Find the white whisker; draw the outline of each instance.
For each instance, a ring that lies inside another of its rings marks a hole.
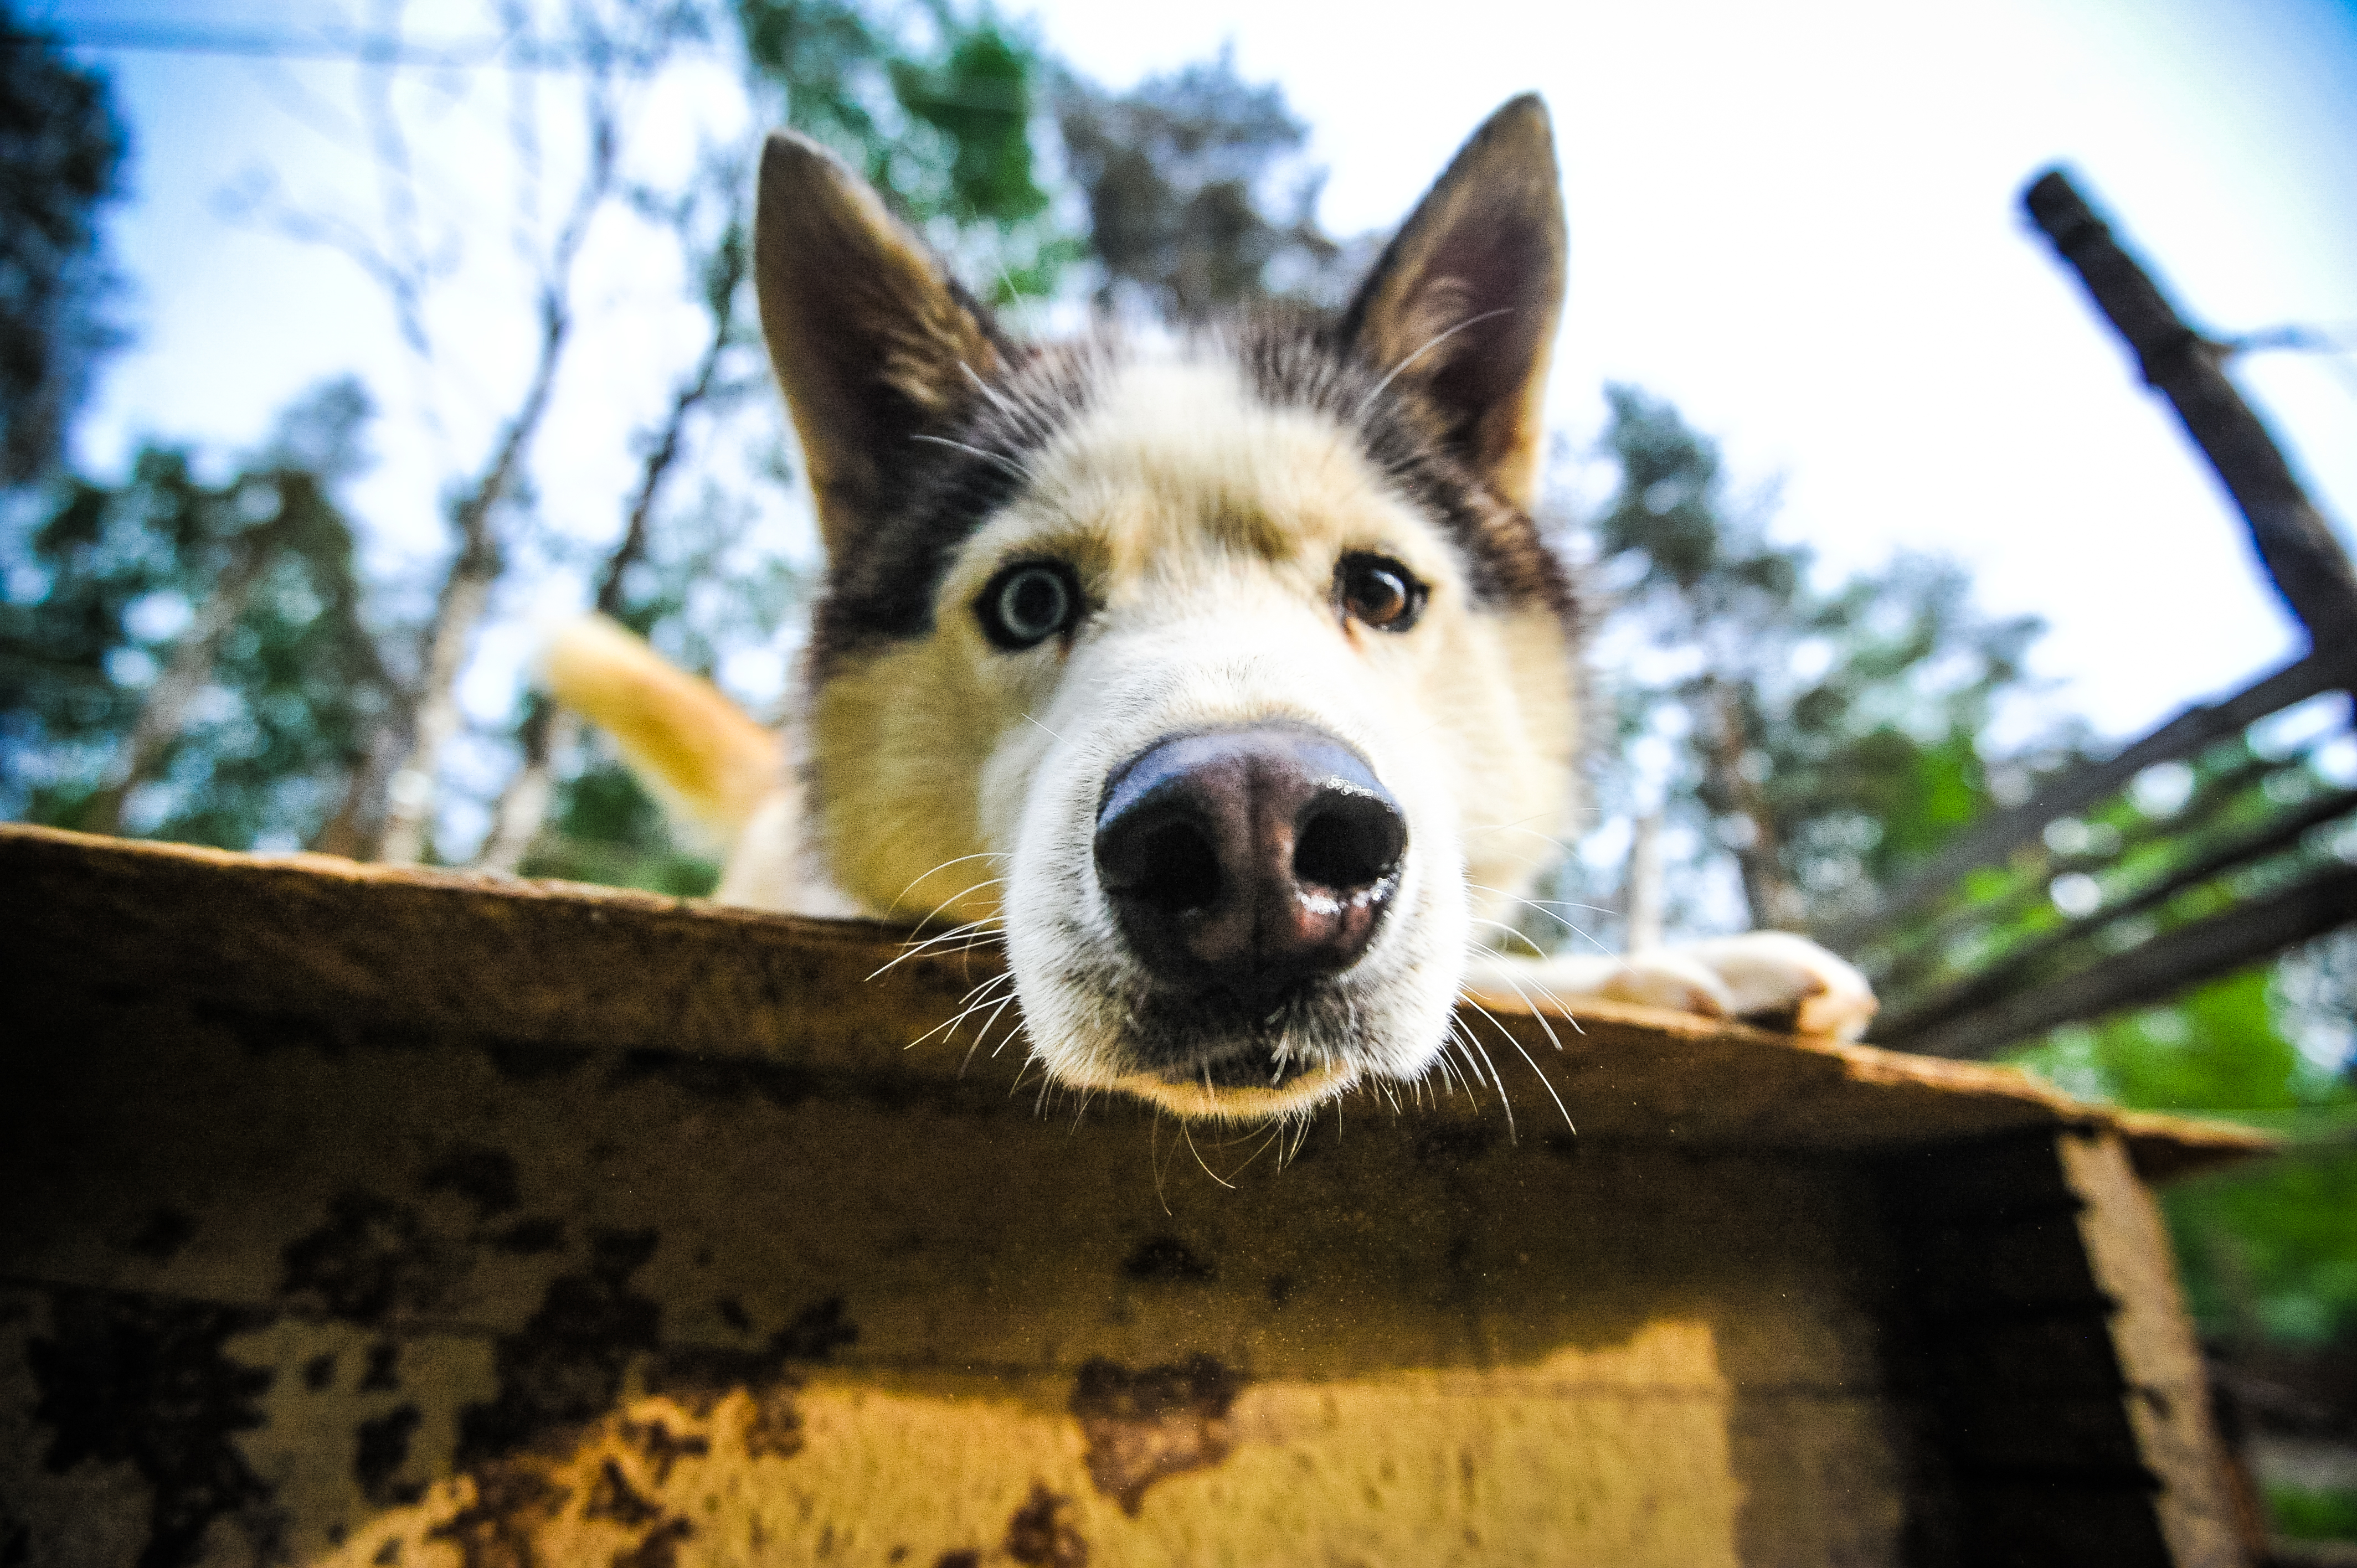
[[[1502,1022],[1478,1003],[1464,998],[1466,1004],[1471,1006],[1491,1023],[1525,1061],[1562,1113],[1568,1128],[1576,1134],[1576,1125],[1552,1083],[1541,1070],[1519,1039]],[[1554,1041],[1559,1055],[1563,1049],[1559,1040]],[[1534,1015],[1545,1028],[1545,1021],[1543,1015]],[[1546,1028],[1550,1038],[1554,1039],[1552,1028]],[[1512,1123],[1509,1112],[1510,1134]]]
[[[1502,307],[1477,315],[1456,324],[1437,334],[1419,348],[1394,365],[1368,393],[1353,414],[1353,424],[1363,419],[1368,410],[1394,380],[1422,357],[1453,336],[1490,319],[1512,313],[1511,308]]]
[[[920,883],[950,867],[970,861],[981,859],[1005,859],[1009,857],[996,852],[979,852],[942,862],[911,879],[900,891],[887,908],[886,914],[889,914],[898,908],[902,898]],[[936,913],[940,906],[935,906]]]
[[[1491,1081],[1500,1093],[1508,1128],[1510,1142],[1515,1140],[1515,1129],[1510,1096],[1493,1062],[1469,1026],[1463,1031],[1462,1039],[1478,1055],[1488,1069]]]
[[[997,467],[1017,479],[1028,482],[1033,478],[1030,471],[1014,459],[953,439],[920,434],[910,436],[911,440],[944,446],[963,452]]]
[[[872,981],[903,962],[942,943],[1000,926],[1000,917],[991,916],[955,927],[926,940],[904,944],[905,951],[865,977]]]

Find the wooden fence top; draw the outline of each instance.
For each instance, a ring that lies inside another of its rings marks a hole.
[[[703,1071],[740,1074],[770,1091],[936,1101],[974,1112],[1034,1115],[1036,1076],[1018,1083],[1020,1046],[968,1061],[971,1035],[938,1032],[973,986],[998,972],[995,952],[906,955],[909,931],[890,925],[774,915],[626,890],[459,872],[381,866],[316,854],[255,855],[0,824],[0,935],[29,1001],[98,995],[146,1002],[167,993],[198,1012],[263,1022],[318,1044],[409,1041],[512,1052],[604,1050],[693,1058]],[[2268,1135],[2239,1126],[2084,1105],[2018,1070],[1781,1036],[1658,1010],[1593,1002],[1563,1011],[1485,993],[1469,1015],[1505,1081],[1519,1137],[1534,1143],[1568,1137],[1549,1087],[1587,1141],[1869,1156],[2064,1125],[2119,1131],[2147,1180],[2163,1179],[2271,1150]],[[1401,1095],[1400,1117],[1446,1123],[1504,1120],[1497,1093]],[[1361,1095],[1345,1102],[1356,1115],[1393,1114],[1385,1101]],[[1149,1115],[1142,1107],[1098,1101],[1088,1115]],[[19,1048],[36,1048],[40,1030],[11,1030]]]

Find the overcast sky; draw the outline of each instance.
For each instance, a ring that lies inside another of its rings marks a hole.
[[[1048,47],[1114,86],[1232,45],[1246,77],[1277,81],[1312,127],[1327,228],[1345,233],[1394,224],[1468,132],[1502,99],[1535,88],[1555,115],[1573,242],[1572,295],[1553,389],[1553,421],[1572,443],[1593,441],[1607,381],[1663,392],[1724,445],[1740,484],[1782,481],[1781,534],[1816,546],[1833,568],[1874,564],[1897,547],[1946,551],[1970,563],[1989,608],[2040,613],[2053,628],[2039,661],[2065,705],[2123,735],[2291,655],[2297,644],[2208,472],[2016,206],[2020,186],[2048,164],[2065,163],[2199,323],[2230,333],[2295,322],[2357,336],[2357,7],[2321,0],[2087,0],[2053,5],[1578,4],[1317,5],[1211,0],[1157,8],[1052,0],[1029,10]],[[310,205],[375,211],[367,160],[332,134],[349,69],[263,67],[218,55],[102,53],[138,143],[135,200],[113,224],[137,344],[112,365],[82,440],[88,462],[116,463],[138,433],[250,445],[285,400],[324,373],[358,369],[399,416],[419,386],[379,294],[342,259],[223,219],[219,193],[262,168]],[[626,438],[694,348],[695,321],[657,246],[618,242],[589,278],[590,321],[539,466],[544,502],[579,511],[586,538],[609,527],[630,458]],[[482,220],[441,316],[446,383],[465,394],[439,428],[388,417],[360,508],[392,538],[431,542],[434,493],[501,405],[530,324],[496,239],[503,187],[479,192]],[[2236,371],[2343,532],[2357,509],[2357,357],[2276,354],[2245,359]],[[23,13],[64,30],[126,21],[285,26],[322,7],[233,0],[30,0]],[[696,79],[643,107],[638,156],[672,166],[744,112],[721,81]],[[495,134],[500,103],[484,91],[442,100],[420,141],[466,179],[469,138]]]

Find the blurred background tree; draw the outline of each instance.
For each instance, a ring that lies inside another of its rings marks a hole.
[[[114,282],[106,263],[98,221],[103,205],[118,198],[128,138],[113,112],[104,77],[74,66],[47,39],[22,28],[11,5],[0,4],[0,486],[18,486],[48,474],[62,457],[66,428],[82,404],[103,352],[119,339],[103,311]]]
[[[1601,452],[1616,476],[1609,499],[1577,528],[1578,547],[1609,607],[1599,628],[1599,665],[1614,671],[1602,695],[1620,744],[1606,754],[1651,759],[1649,775],[1607,769],[1598,781],[1603,812],[1632,819],[1657,811],[1680,850],[1683,874],[1664,880],[1686,892],[1672,917],[1684,926],[1728,924],[1728,911],[1705,908],[1733,864],[1748,925],[1807,930],[1837,916],[1989,807],[2000,788],[2018,800],[2035,778],[2072,759],[2081,737],[2061,724],[1993,763],[1980,749],[2001,709],[2032,694],[2024,657],[2041,628],[2033,618],[1991,619],[1971,605],[1969,578],[1954,562],[1911,554],[1826,588],[1817,583],[1810,551],[1770,537],[1774,496],[1730,497],[1715,444],[1690,428],[1673,407],[1631,387],[1610,386]],[[1585,885],[1589,902],[1611,901],[1591,877]]]
[[[298,848],[327,834],[368,743],[393,699],[366,615],[351,528],[335,493],[363,460],[359,442],[370,406],[358,383],[344,380],[317,391],[288,411],[272,442],[218,485],[200,480],[186,450],[147,446],[118,485],[68,478],[52,486],[28,532],[9,540],[10,594],[0,610],[0,800],[20,818],[236,848]]]
[[[1308,133],[1275,85],[1245,82],[1235,72],[1232,51],[1146,81],[1115,95],[1067,74],[1058,96],[1057,115],[1068,170],[1086,199],[1089,252],[1098,274],[1094,295],[1101,307],[1181,320],[1200,319],[1220,309],[1278,297],[1334,306],[1371,256],[1370,247],[1347,248],[1320,230],[1314,213],[1323,176],[1302,158]]]

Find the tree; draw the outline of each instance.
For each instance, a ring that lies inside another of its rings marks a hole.
[[[2016,789],[2067,755],[2071,735],[2057,732],[2000,758],[1984,755],[1985,738],[1999,703],[2029,689],[2023,658],[2040,628],[2031,618],[1991,618],[1971,606],[1967,576],[1953,563],[1909,553],[1828,589],[1814,583],[1811,552],[1770,537],[1772,496],[1740,502],[1728,495],[1717,449],[1664,403],[1629,387],[1610,387],[1603,449],[1618,469],[1614,492],[1583,530],[1595,579],[1609,601],[1598,639],[1618,664],[1606,693],[1622,750],[1648,750],[1665,763],[1651,779],[1608,772],[1598,780],[1608,809],[1635,814],[1658,803],[1694,852],[1678,885],[1708,885],[1710,862],[1731,859],[1749,924],[1803,930],[1836,916],[1988,808],[1999,786]],[[1680,912],[1689,923],[1714,918],[1690,899]]]
[[[1236,74],[1231,50],[1147,81],[1116,96],[1071,77],[1059,93],[1058,116],[1069,169],[1087,199],[1092,256],[1102,270],[1097,299],[1109,307],[1133,293],[1150,312],[1179,319],[1200,319],[1215,310],[1267,297],[1297,297],[1314,304],[1335,304],[1369,248],[1349,252],[1318,226],[1314,209],[1323,177],[1300,164],[1308,128],[1295,117],[1277,85],[1246,83]]]
[[[748,59],[757,78],[782,94],[784,122],[825,144],[860,170],[903,218],[923,231],[969,282],[999,305],[1053,293],[1063,268],[1082,252],[1039,180],[1033,138],[1037,89],[1047,66],[1037,42],[985,8],[968,14],[939,0],[897,14],[853,0],[737,0],[737,12]]]
[[[85,399],[98,360],[120,339],[101,311],[113,281],[104,261],[96,222],[102,208],[120,195],[120,173],[129,142],[113,110],[105,78],[68,62],[50,40],[22,29],[10,5],[0,5],[0,486],[18,485],[47,475],[59,461],[70,418]]]
[[[0,799],[13,816],[77,827],[131,832],[235,848],[295,848],[317,840],[394,696],[366,621],[350,529],[335,491],[361,464],[360,438],[370,407],[355,382],[324,386],[289,409],[273,440],[219,486],[200,481],[185,449],[148,445],[120,485],[67,481],[28,527],[0,541],[9,590],[0,614]]]

